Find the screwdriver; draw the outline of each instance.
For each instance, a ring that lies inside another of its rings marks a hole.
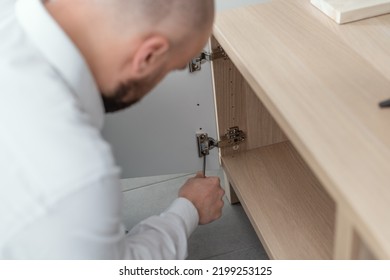
[[[208,155],[204,154],[203,157],[203,177],[206,177],[206,156]]]

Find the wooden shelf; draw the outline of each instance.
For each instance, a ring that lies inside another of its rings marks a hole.
[[[335,203],[325,191],[291,144],[287,141],[235,154],[222,157],[223,167],[245,210],[270,257],[274,259],[331,259],[333,252],[334,224],[335,216]]]

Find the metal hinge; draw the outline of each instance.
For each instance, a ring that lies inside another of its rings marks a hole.
[[[196,71],[200,71],[201,69],[201,64],[205,63],[207,61],[212,61],[217,59],[222,58],[226,60],[228,57],[227,55],[221,46],[219,46],[211,51],[213,53],[209,53],[204,51],[200,53],[200,55],[192,59],[189,63],[189,70],[191,73]]]
[[[236,149],[238,149],[240,143],[245,141],[246,137],[245,133],[236,126],[228,129],[226,133],[222,136],[220,141],[216,141],[214,138],[208,137],[208,133],[197,133],[196,135],[198,147],[198,151],[199,157],[203,157],[209,154],[210,150],[216,147],[220,148],[225,147],[231,146]]]

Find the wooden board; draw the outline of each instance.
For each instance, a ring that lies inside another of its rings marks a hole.
[[[277,259],[332,259],[335,209],[334,203],[321,186],[318,181],[289,142],[280,143],[232,155],[222,157],[224,169],[267,252],[270,258]]]
[[[230,127],[237,126],[246,133],[247,138],[245,142],[241,143],[238,150],[231,147],[223,147],[220,151],[221,155],[226,155],[285,141],[288,139],[265,107],[258,98],[252,89],[235,66],[230,59],[217,59],[212,62],[213,83],[216,103],[216,108],[218,132],[221,137]],[[213,36],[211,40],[211,45],[214,50],[219,45]]]
[[[312,4],[319,9],[328,16],[340,24],[355,21],[388,13],[390,13],[390,0],[311,0]]]

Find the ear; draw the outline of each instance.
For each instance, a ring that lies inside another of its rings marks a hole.
[[[170,45],[169,40],[165,37],[161,35],[152,35],[142,41],[138,48],[135,52],[132,62],[133,70],[133,74],[139,76],[143,76],[147,75],[155,69],[161,66],[164,61],[168,59],[168,53],[170,49]]]

